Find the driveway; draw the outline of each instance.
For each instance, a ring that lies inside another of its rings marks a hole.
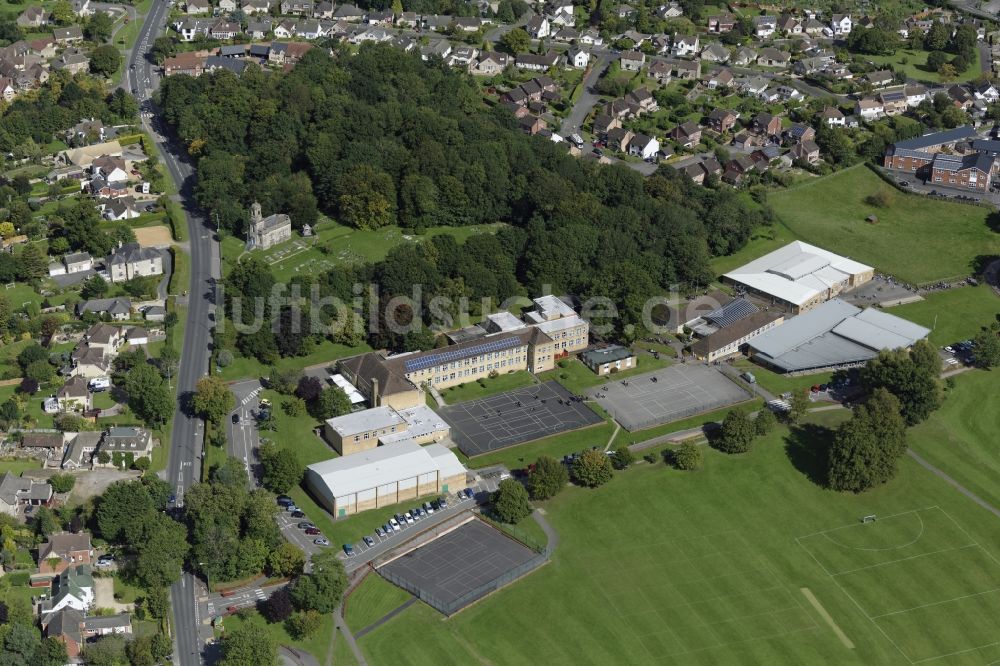
[[[582,80],[582,93],[563,122],[560,130],[562,135],[566,137],[575,132],[579,132],[588,114],[601,101],[600,96],[593,91],[595,84],[607,67],[609,57],[606,53],[597,57]]]
[[[133,610],[133,604],[127,604],[118,602],[114,597],[114,579],[111,577],[94,577],[95,607],[100,608],[109,608],[117,612],[124,612]]]

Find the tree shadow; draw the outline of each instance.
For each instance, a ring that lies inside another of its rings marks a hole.
[[[785,449],[789,459],[795,468],[817,485],[825,487],[828,482],[829,453],[835,432],[833,429],[815,424],[802,424],[791,427],[789,435],[785,439]]]
[[[986,268],[995,260],[1000,259],[1000,255],[979,255],[971,260],[970,265],[973,274],[977,276],[982,276],[985,272]],[[1000,233],[1000,225],[992,230]]]

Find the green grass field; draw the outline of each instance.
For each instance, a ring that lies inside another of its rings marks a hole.
[[[902,664],[951,655],[943,664],[985,664],[1000,658],[995,619],[1000,608],[1000,536],[994,517],[906,457],[895,481],[861,495],[833,493],[810,480],[832,427],[848,415],[843,411],[811,414],[794,432],[782,427],[756,443],[750,454],[730,457],[707,448],[704,468],[698,472],[677,472],[660,463],[637,465],[598,490],[571,488],[541,506],[562,540],[548,565],[447,620],[420,602],[359,640],[370,663],[621,663],[624,654],[631,664]],[[954,418],[967,401],[956,392],[932,422]],[[859,518],[873,513],[883,518],[873,524],[860,525]]]
[[[233,631],[242,626],[251,626],[267,633],[276,644],[305,650],[315,657],[318,663],[325,664],[330,645],[331,635],[334,630],[333,614],[323,614],[320,626],[312,635],[302,640],[294,640],[285,629],[283,623],[269,623],[255,610],[251,610],[247,620],[242,619],[237,615],[232,615],[225,618],[224,623],[225,630]]]
[[[809,388],[815,385],[827,383],[833,373],[829,372],[797,376],[790,376],[786,374],[776,373],[753,363],[748,359],[738,356],[732,365],[742,372],[749,372],[753,374],[758,384],[763,388],[776,396],[796,389]]]
[[[888,312],[932,329],[929,340],[937,346],[942,346],[973,337],[982,327],[991,324],[1000,312],[1000,301],[988,286],[982,285],[976,287],[966,287],[927,294],[923,301],[892,307]]]
[[[401,605],[411,598],[410,594],[390,583],[380,576],[375,574],[370,574],[365,579],[351,594],[347,602],[345,619],[353,631],[358,631],[370,625]]]
[[[38,469],[42,466],[38,461],[19,458],[6,458],[0,460],[0,475],[9,472],[19,476],[25,471],[30,470]]]
[[[768,201],[784,223],[799,239],[866,263],[909,282],[922,283],[970,275],[975,257],[1000,254],[1000,238],[986,223],[988,209],[932,199],[923,196],[897,192],[863,165],[769,195]],[[864,203],[867,196],[879,190],[891,191],[892,202],[887,208],[877,208]],[[866,223],[866,217],[873,214],[879,218],[876,224]]]
[[[475,234],[496,232],[500,225],[477,225],[462,227],[431,227],[421,236],[406,234],[396,225],[373,231],[355,230],[324,218],[314,227],[314,236],[305,238],[295,234],[293,239],[263,252],[262,256],[270,265],[276,280],[286,281],[298,274],[320,273],[337,265],[369,263],[383,259],[392,248],[407,242],[422,242],[437,235],[450,234],[460,243]],[[226,235],[222,242],[222,253],[224,261],[228,263],[236,260],[244,251],[244,239]]]
[[[925,66],[929,52],[923,50],[901,49],[891,56],[865,56],[864,58],[879,65],[890,66],[895,70],[905,73],[907,79],[936,84],[974,81],[982,75],[979,50],[975,49],[975,58],[966,71],[958,75],[953,81],[943,81],[937,72],[926,70]],[[907,62],[903,62],[904,58]]]
[[[537,383],[536,377],[526,370],[522,370],[482,379],[482,384],[476,381],[467,382],[460,386],[456,385],[441,392],[442,396],[448,404],[452,404],[482,398],[531,385]]]
[[[306,356],[281,358],[277,361],[276,366],[280,369],[301,369],[306,367],[323,363],[333,364],[337,359],[364,353],[372,349],[364,343],[356,347],[348,347],[344,345],[336,344],[325,339]],[[222,378],[227,381],[268,376],[270,372],[270,368],[253,358],[242,357],[235,353],[233,363],[216,373]]]

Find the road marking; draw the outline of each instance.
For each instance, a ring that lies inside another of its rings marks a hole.
[[[836,623],[832,617],[815,596],[809,588],[803,587],[800,590],[807,600],[820,615],[826,623],[827,623],[844,646],[849,649],[856,649],[853,643]]]

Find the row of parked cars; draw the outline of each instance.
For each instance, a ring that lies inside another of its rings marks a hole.
[[[389,537],[395,533],[414,525],[438,511],[448,509],[448,502],[445,496],[431,501],[426,501],[422,505],[401,513],[397,513],[381,526],[374,528],[374,534],[380,541]],[[460,501],[474,498],[474,491],[470,488],[466,488],[457,492],[456,496]],[[369,548],[376,546],[376,540],[370,535],[365,535],[361,538]],[[346,555],[350,557],[355,554],[353,545],[345,542],[343,549]]]
[[[307,536],[314,536],[313,543],[319,546],[330,546],[329,540],[323,536],[320,530],[311,522],[303,520],[296,525],[298,528],[303,530]],[[296,506],[291,498],[282,494],[277,499],[278,504],[294,518],[302,519],[306,517],[303,511]]]

